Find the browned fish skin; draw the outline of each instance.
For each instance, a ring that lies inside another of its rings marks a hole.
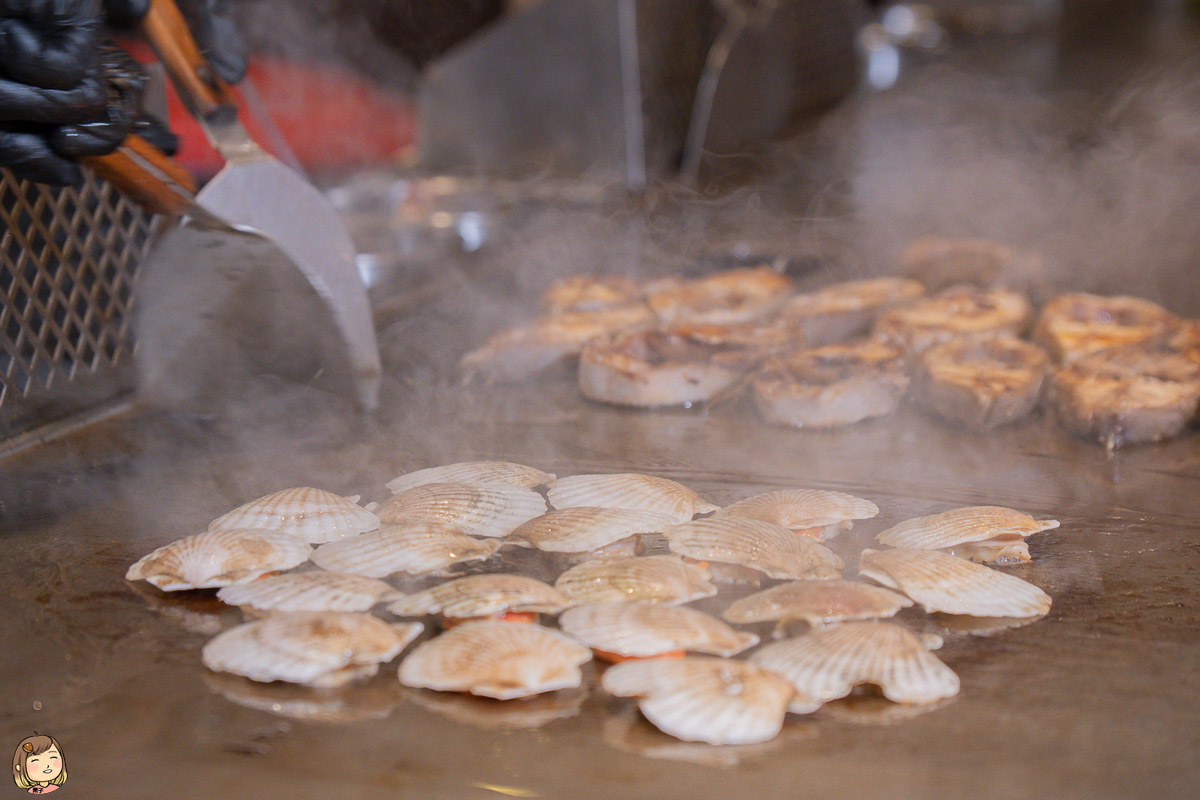
[[[937,414],[976,430],[987,430],[1010,423],[1025,416],[1036,406],[1050,359],[1039,347],[1008,336],[988,339],[951,341],[932,347],[919,357],[914,374],[914,395],[923,406]]]
[[[957,338],[991,336],[1004,333],[1019,334],[1027,328],[1031,315],[1031,307],[1026,297],[1018,292],[1004,289],[983,289],[971,286],[956,286],[934,295],[884,312],[874,325],[874,333],[904,348],[909,354],[918,354],[936,344]]]
[[[1178,319],[1164,308],[1148,300],[1124,296],[1104,296],[1082,293],[1071,293],[1057,296],[1043,307],[1033,334],[1035,340],[1045,346],[1056,360],[1062,363],[1070,363],[1093,353],[1134,344],[1155,344],[1164,341],[1178,325]]]
[[[898,348],[875,339],[860,339],[849,343],[797,351],[771,358],[765,363],[753,382],[756,403],[762,416],[770,422],[797,427],[826,428],[852,424],[868,418],[886,415],[895,410],[909,383],[901,353]]]
[[[799,332],[805,344],[813,347],[837,343],[866,332],[879,314],[887,308],[913,300],[924,294],[924,286],[916,281],[904,278],[879,278],[838,283],[809,293],[797,295],[790,299],[780,311],[780,318]]]
[[[1200,402],[1200,365],[1177,353],[1137,345],[1093,354],[1053,372],[1046,399],[1065,427],[1076,435],[1096,439],[1111,449],[1126,444],[1156,442],[1178,435],[1195,416]]]

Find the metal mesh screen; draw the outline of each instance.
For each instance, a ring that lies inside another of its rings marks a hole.
[[[106,182],[88,173],[82,186],[59,188],[18,181],[7,170],[0,170],[0,425],[0,439],[83,410],[131,386],[129,367],[134,346],[130,325],[136,272],[150,245],[153,218]]]

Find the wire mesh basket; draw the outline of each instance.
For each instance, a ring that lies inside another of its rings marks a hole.
[[[151,244],[155,219],[106,182],[87,172],[80,187],[57,188],[17,180],[9,171],[0,169],[0,405],[0,446],[42,426],[59,423],[90,411],[130,392],[134,385],[132,357],[135,349],[131,326],[135,284],[139,268]]]

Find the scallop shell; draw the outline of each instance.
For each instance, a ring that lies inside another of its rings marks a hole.
[[[209,531],[236,528],[254,528],[284,531],[312,543],[322,543],[377,529],[381,522],[375,514],[357,505],[356,498],[346,498],[327,491],[310,487],[299,487],[275,492],[241,506],[212,521],[208,527]]]
[[[936,550],[902,549],[879,551],[868,549],[862,552],[859,570],[860,574],[907,595],[929,611],[990,617],[1033,617],[1048,613],[1052,599],[1038,587],[1018,578]]]
[[[740,599],[731,604],[722,615],[728,621],[734,623],[751,623],[800,619],[815,627],[835,622],[890,617],[901,609],[912,606],[912,600],[892,591],[861,582],[838,580],[820,581],[807,580],[782,584]]]
[[[420,623],[388,624],[367,614],[324,611],[320,612],[293,612],[275,615],[235,627],[210,640],[202,649],[202,661],[209,669],[242,675],[256,681],[268,682],[278,680],[318,687],[335,687],[354,679],[375,674],[379,665],[392,659],[424,629]]]
[[[717,594],[717,587],[708,580],[706,571],[695,565],[684,563],[678,556],[657,555],[645,557],[611,558],[590,560],[569,569],[558,578],[554,586],[575,603],[629,602],[634,601],[664,603],[670,605],[677,605]]]
[[[668,515],[650,511],[612,508],[574,507],[549,512],[520,526],[507,537],[507,541],[519,544],[527,544],[543,551],[572,553],[593,551],[637,534],[658,532],[674,523],[674,519]]]
[[[475,539],[444,525],[418,523],[398,525],[384,525],[379,530],[320,546],[312,555],[313,562],[323,569],[379,578],[400,572],[416,575],[442,571],[456,563],[487,560],[499,547],[500,541]]]
[[[615,696],[638,697],[640,710],[659,730],[686,741],[702,741],[711,744],[747,744],[766,741],[779,734],[789,702],[796,692],[787,680],[747,662],[700,656],[674,660],[653,659],[621,663],[606,670],[602,678],[602,686]]]
[[[801,693],[822,703],[848,695],[857,684],[871,684],[879,686],[887,698],[896,702],[923,704],[958,694],[960,686],[958,677],[925,647],[919,638],[903,627],[887,621],[850,622],[816,630],[800,637],[770,644],[755,652],[750,659],[754,664],[783,676]]]
[[[456,579],[400,599],[388,606],[389,611],[399,616],[418,616],[426,614],[439,613],[446,617],[457,618],[480,617],[507,611],[557,614],[571,603],[566,597],[548,584],[526,576],[497,574],[480,574]]]
[[[444,691],[462,691],[503,700],[580,686],[582,677],[579,666],[592,659],[591,651],[561,633],[536,625],[486,621],[464,623],[417,647],[400,665],[399,680],[406,686]]]
[[[673,552],[696,560],[729,563],[756,569],[775,579],[793,579],[806,578],[829,579],[841,577],[839,571],[844,565],[841,559],[822,545],[794,534],[786,528],[759,520],[733,516],[721,516],[689,522],[670,527],[664,533]]]
[[[715,516],[737,516],[769,522],[815,538],[829,538],[828,534],[850,526],[853,520],[871,519],[877,515],[879,509],[873,502],[840,492],[816,490],[790,489],[769,492],[753,496],[721,509]],[[832,525],[832,530],[825,530]]]
[[[988,506],[976,506],[955,509],[938,514],[907,520],[880,533],[876,538],[881,543],[895,547],[922,549],[938,549],[959,548],[959,555],[974,556],[973,560],[983,559],[992,560],[1003,555],[1010,560],[1029,561],[1028,549],[1021,540],[1033,534],[1059,527],[1058,520],[1037,520],[1027,514],[1004,507]],[[962,548],[961,545],[987,545],[986,547]]]
[[[417,470],[399,476],[385,485],[394,494],[419,486],[432,483],[501,484],[529,489],[552,482],[556,476],[525,465],[504,461],[481,461],[477,462],[461,462],[448,465]]]
[[[545,513],[547,509],[544,498],[538,493],[526,488],[496,484],[474,485],[459,483],[431,483],[411,488],[394,495],[379,506],[377,511],[383,523],[430,523],[447,525],[465,534],[486,537],[503,537],[519,525]]]
[[[382,581],[357,575],[320,571],[308,571],[260,578],[247,584],[225,587],[216,594],[219,599],[231,605],[246,607],[261,611],[334,611],[351,612],[366,611],[378,603],[396,594],[394,588]]]
[[[164,591],[171,591],[219,587],[248,582],[270,572],[290,569],[308,560],[312,548],[305,542],[291,534],[272,530],[244,529],[229,529],[192,535],[158,548],[132,565],[125,575],[126,580],[145,580]]]
[[[682,650],[725,656],[731,656],[757,644],[759,636],[738,631],[709,615],[691,608],[648,603],[618,602],[580,606],[564,611],[559,620],[562,630],[595,649],[628,657],[644,657]]]
[[[558,479],[551,484],[548,493],[550,503],[557,509],[586,506],[654,511],[670,515],[676,523],[691,519],[695,514],[716,511],[719,507],[704,500],[689,488],[669,479],[637,473],[577,475]]]

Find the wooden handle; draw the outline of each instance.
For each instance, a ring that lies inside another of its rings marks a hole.
[[[229,87],[207,64],[174,0],[151,0],[148,11],[142,22],[142,30],[188,104],[197,116],[206,117],[224,107],[236,107],[236,100]]]
[[[82,163],[153,213],[177,216],[186,212],[193,202],[196,188],[191,176],[171,159],[141,137],[130,135],[122,143],[119,149],[108,155],[81,159]]]

